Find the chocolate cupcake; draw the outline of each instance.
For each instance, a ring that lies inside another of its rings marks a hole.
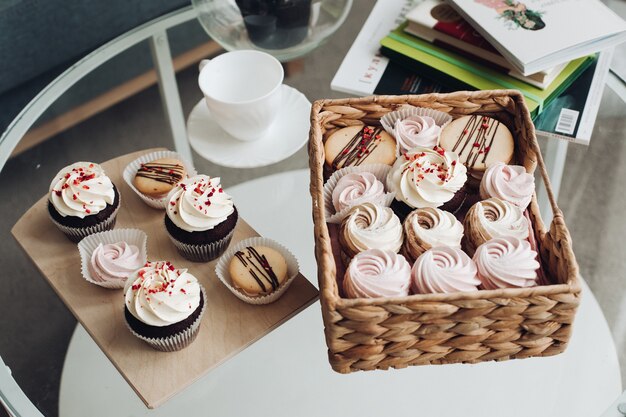
[[[206,307],[206,295],[196,278],[185,269],[176,269],[170,262],[160,261],[158,262],[149,262],[129,276],[124,289],[126,323],[133,334],[155,349],[163,351],[174,351],[182,349],[194,340],[197,335],[201,319]]]
[[[391,206],[402,221],[414,208],[433,207],[440,208],[454,213],[461,207],[466,196],[465,185],[467,178],[465,166],[459,162],[458,156],[452,152],[447,152],[439,147],[430,148],[416,147],[398,157],[387,177],[387,188],[395,193],[395,200]]]
[[[120,194],[100,165],[89,162],[77,162],[62,169],[54,177],[49,187],[48,210],[50,217],[55,224],[71,241],[76,242],[89,235],[98,232],[112,229],[115,224],[116,215],[120,205]]]
[[[219,178],[214,178],[204,175],[197,175],[182,182],[172,190],[168,196],[168,204],[165,217],[165,226],[171,239],[183,257],[190,260],[200,262],[207,262],[220,256],[226,249],[232,237],[238,218],[238,213],[230,196],[222,190]]]

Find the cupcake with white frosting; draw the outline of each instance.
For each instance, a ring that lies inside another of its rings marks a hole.
[[[464,238],[463,245],[467,253],[472,257],[477,247],[490,240],[495,238],[508,237],[514,237],[525,241],[529,235],[529,223],[522,209],[515,205],[506,201],[495,198],[491,198],[476,203],[470,209],[466,215],[464,222],[465,233]]]
[[[126,322],[132,333],[155,349],[165,351],[176,351],[185,347],[195,339],[200,326],[200,322],[206,307],[206,296],[204,290],[195,277],[185,269],[177,269],[170,262],[164,261],[150,262],[129,276],[124,289],[125,309],[125,316]]]
[[[401,218],[405,218],[414,208],[437,207],[454,213],[460,208],[465,198],[464,186],[467,179],[467,169],[459,160],[455,153],[446,151],[439,147],[430,148],[422,147],[416,147],[398,157],[387,177],[387,187],[395,193],[395,200],[392,206],[394,210]]]
[[[434,247],[445,246],[460,249],[464,230],[462,223],[458,221],[454,215],[449,212],[430,207],[426,207],[412,211],[404,221],[403,226],[405,238],[402,248],[402,253],[407,259],[411,263],[415,262],[424,252]]]
[[[223,190],[218,176],[214,178],[204,175],[198,175],[180,182],[168,195],[168,203],[165,218],[165,225],[171,239],[183,257],[192,261],[205,262],[212,260],[218,257],[224,252],[231,240],[238,218],[238,213],[230,195]]]
[[[372,203],[366,203],[353,207],[346,218],[342,221],[339,238],[343,253],[348,259],[363,251],[370,249],[375,249],[388,250],[396,253],[400,250],[403,240],[403,235],[402,226],[399,219],[393,212],[391,208]]]
[[[482,283],[482,288],[489,290],[505,288],[525,288],[537,285],[537,272],[540,266],[536,259],[537,253],[531,249],[529,242],[515,237],[505,237],[490,240],[479,246],[472,258],[476,264],[478,277]]]
[[[99,164],[88,162],[76,162],[60,170],[54,177],[49,187],[48,204],[48,210],[50,217],[57,227],[74,243],[89,235],[101,231],[113,229],[120,204],[120,195],[117,189]]]
[[[473,260],[459,248],[444,246],[440,246],[428,250],[419,257],[412,268],[411,277],[411,291],[416,294],[439,293],[448,293],[466,291],[476,291],[481,282],[477,277],[477,268]]]

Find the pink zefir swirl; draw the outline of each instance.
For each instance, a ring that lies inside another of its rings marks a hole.
[[[477,248],[473,258],[478,270],[478,277],[482,283],[482,287],[487,290],[505,288],[525,288],[537,285],[537,271],[540,265],[536,260],[537,253],[530,248],[530,244],[527,240],[523,240],[513,237],[504,237],[489,240]]]
[[[409,292],[411,267],[403,256],[388,250],[371,249],[361,252],[353,257],[345,274],[343,285],[345,295],[350,298],[369,298],[406,296]]]
[[[418,258],[413,267],[411,273],[411,288],[412,292],[417,294],[436,293],[448,293],[466,291],[476,291],[481,283],[477,276],[477,268],[472,259],[459,248],[444,246],[428,249]]]
[[[480,194],[483,199],[495,197],[513,204],[519,207],[523,210],[530,204],[535,187],[534,176],[526,172],[525,168],[521,166],[504,164],[503,162],[497,162],[488,167],[483,176],[480,186]]]
[[[369,172],[363,172],[361,173],[353,173],[345,175],[339,179],[332,193],[332,199],[334,208],[338,212],[344,209],[367,202],[383,202],[385,195],[385,191],[383,183],[377,179],[375,175]]]
[[[120,281],[124,282],[131,273],[143,266],[140,250],[137,246],[129,244],[125,242],[119,242],[112,244],[104,244],[100,243],[93,252],[87,267],[93,280],[97,282],[107,282]]]
[[[419,116],[410,116],[404,119],[397,119],[394,126],[394,135],[398,144],[400,149],[401,154],[417,146],[432,148],[439,144],[439,138],[441,131],[441,127],[437,125],[434,119],[429,116]]]

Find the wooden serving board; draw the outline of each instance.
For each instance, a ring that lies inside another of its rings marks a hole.
[[[89,283],[82,277],[78,247],[63,235],[49,219],[47,211],[47,196],[43,197],[21,217],[12,230],[13,235],[59,296],[130,385],[149,408],[155,408],[214,368],[252,344],[314,302],[318,296],[318,290],[300,274],[281,298],[272,304],[261,306],[249,305],[236,298],[217,278],[214,271],[216,261],[205,263],[194,263],[181,257],[169,239],[164,226],[164,211],[150,208],[135,194],[122,179],[122,172],[127,164],[152,149],[122,156],[101,164],[121,194],[121,207],[118,214],[116,228],[141,228],[148,236],[148,260],[170,260],[176,267],[187,268],[205,288],[207,293],[207,307],[197,339],[185,349],[171,353],[156,351],[132,335],[125,325],[123,291],[105,289]],[[259,235],[240,217],[231,243]]]

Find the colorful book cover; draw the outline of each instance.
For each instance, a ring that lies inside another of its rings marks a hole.
[[[618,44],[626,40],[626,23],[622,19],[599,0],[446,0],[512,64],[525,75],[531,74],[570,60],[592,54]]]
[[[397,28],[381,41],[382,51],[389,57],[393,56],[400,64],[422,71],[426,76],[436,80],[444,80],[444,84],[469,87],[476,89],[516,89],[522,92],[533,115],[540,113],[544,106],[548,105],[550,101],[571,84],[575,79],[592,61],[594,57],[585,57],[572,61],[559,75],[549,88],[543,90],[486,67],[478,64],[467,58],[431,44],[405,33],[404,24]],[[406,59],[400,59],[402,55]]]
[[[407,14],[408,25],[404,28],[406,32],[439,46],[467,55],[471,58],[521,80],[541,88],[546,88],[565,66],[564,64],[531,75],[525,76],[512,65],[458,13],[449,5],[442,0],[424,0]]]
[[[430,30],[422,33],[431,35],[424,39],[432,42],[439,39],[441,34],[447,35],[446,39],[450,37],[477,48],[472,50],[483,51],[481,57],[491,60],[500,65],[507,66],[507,62],[499,52],[449,5],[440,0],[425,0],[407,14],[407,19],[410,23],[414,23],[419,27]]]
[[[412,9],[423,0],[378,0],[342,62],[331,83],[331,89],[357,95],[364,96],[374,94],[375,90],[387,68],[389,60],[379,53],[381,39],[405,20],[406,13]]]
[[[333,90],[345,92],[361,96],[375,94],[388,95],[421,94],[435,92],[450,92],[456,89],[474,89],[467,85],[456,86],[442,83],[441,78],[437,81],[425,76],[424,72],[409,69],[381,55],[379,51],[379,40],[402,21],[403,13],[410,9],[412,2],[405,0],[382,0],[377,2],[371,13],[337,72],[332,85]],[[546,108],[545,113],[534,118],[537,124],[537,134],[546,137],[563,139],[583,144],[588,144],[597,114],[608,71],[611,55],[607,52],[601,52],[597,65],[593,62],[590,67]],[[579,112],[576,117],[567,117],[568,109]],[[571,130],[571,122],[575,119],[574,134],[563,133]],[[563,108],[566,116],[560,117]],[[590,84],[589,76],[592,72],[593,76]]]
[[[450,87],[423,76],[392,61],[390,61],[387,65],[382,76],[375,87],[373,94],[382,95],[428,94],[431,93],[444,93],[454,91]]]
[[[534,120],[537,136],[566,140],[580,144],[589,145],[593,129],[599,108],[605,84],[608,76],[613,50],[609,49],[600,53],[596,61],[592,64]]]

